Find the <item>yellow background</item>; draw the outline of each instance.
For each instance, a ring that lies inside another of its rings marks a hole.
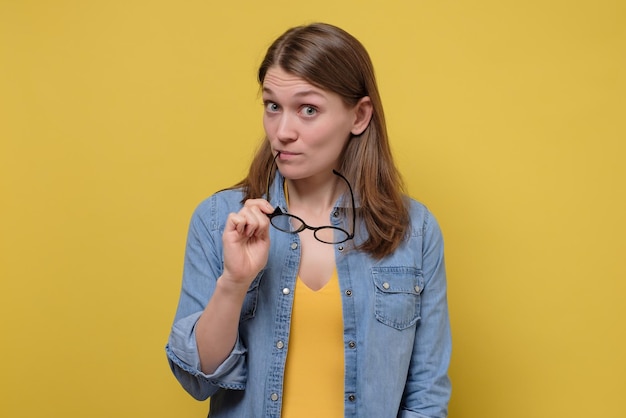
[[[621,0],[556,1],[446,0],[216,2],[149,0],[70,1],[0,0],[0,358],[0,417],[206,417],[207,404],[195,402],[183,392],[169,372],[163,349],[178,298],[185,236],[191,211],[202,198],[242,177],[263,129],[254,73],[268,44],[289,26],[320,20],[343,26],[365,44],[374,59],[396,156],[411,192],[437,214],[446,237],[454,350],[451,371],[454,387],[451,418],[626,417],[626,242],[626,145],[626,3]]]

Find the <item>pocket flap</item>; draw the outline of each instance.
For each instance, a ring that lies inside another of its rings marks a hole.
[[[372,272],[374,283],[379,290],[384,293],[395,293],[420,294],[423,288],[423,278],[420,270],[414,267],[373,267]]]

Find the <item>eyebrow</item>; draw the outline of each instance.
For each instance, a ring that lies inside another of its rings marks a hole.
[[[293,95],[296,97],[302,97],[314,95],[322,98],[326,97],[320,92],[316,90],[308,89],[310,90],[303,90],[298,92]],[[271,89],[267,87],[263,87],[262,89],[263,93],[267,93],[271,95],[275,94],[274,93]]]

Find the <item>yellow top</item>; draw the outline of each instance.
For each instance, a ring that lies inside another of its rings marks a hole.
[[[336,418],[344,417],[344,381],[343,328],[342,307],[337,273],[336,268],[328,283],[318,291],[313,291],[297,277],[284,381],[284,393],[281,417],[286,418]]]

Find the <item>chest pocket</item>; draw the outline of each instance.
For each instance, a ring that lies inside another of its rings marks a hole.
[[[375,316],[379,322],[399,330],[407,328],[417,323],[420,318],[421,296],[424,282],[421,270],[413,267],[372,267],[371,271],[375,288]]]

